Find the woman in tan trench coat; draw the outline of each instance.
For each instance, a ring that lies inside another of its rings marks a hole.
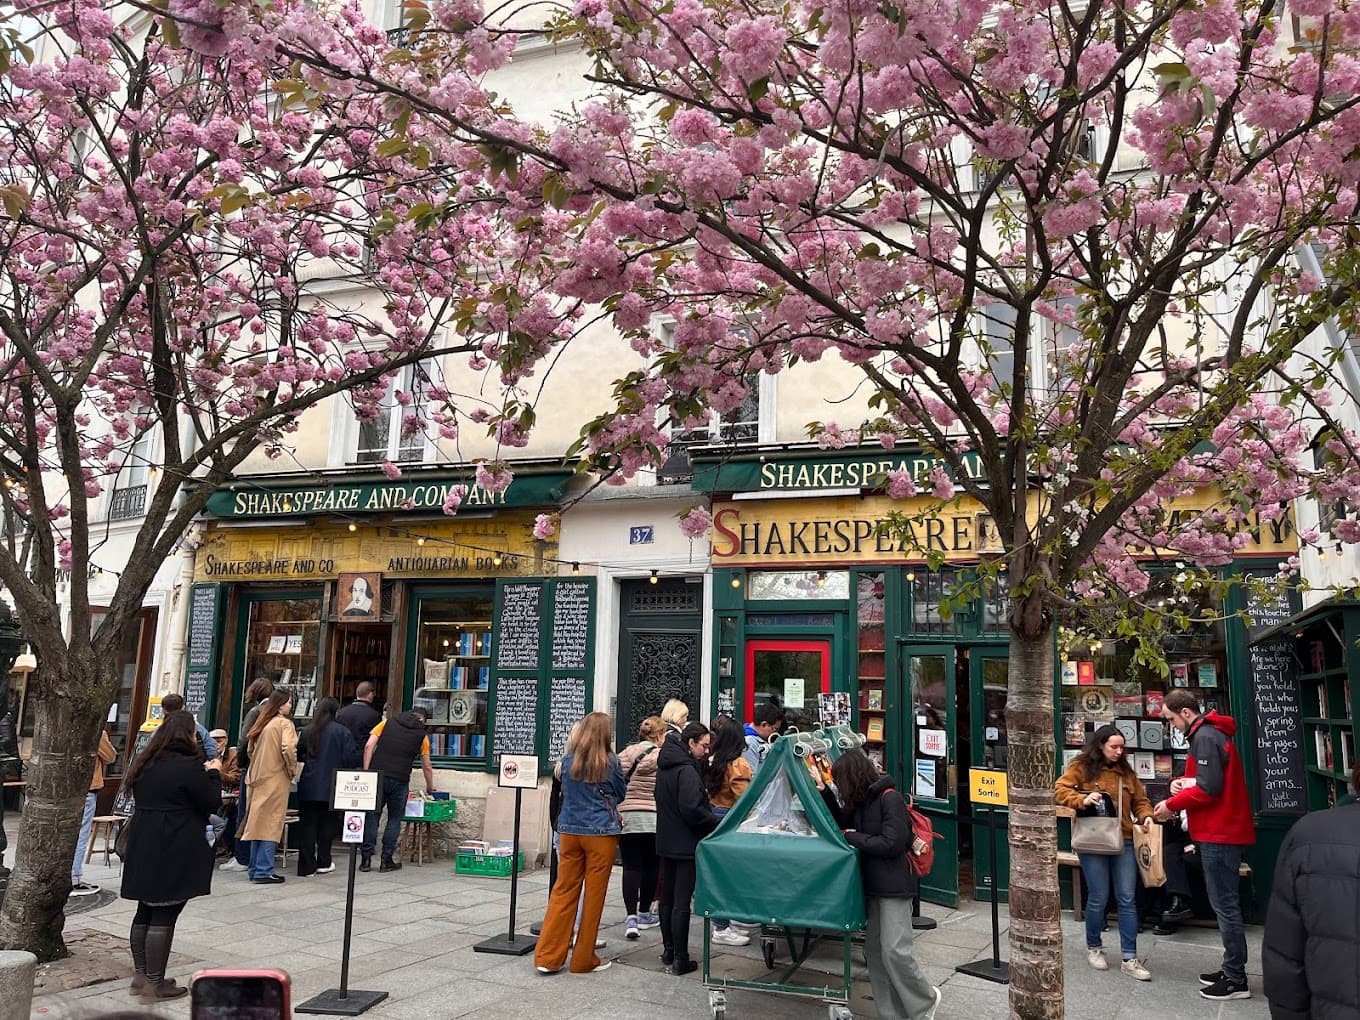
[[[297,731],[291,717],[291,694],[284,690],[274,690],[246,737],[249,751],[249,765],[245,780],[248,787],[247,816],[239,838],[251,841],[249,876],[252,882],[262,884],[282,883],[285,879],[274,871],[276,847],[282,835],[291,786],[300,771],[296,753]]]

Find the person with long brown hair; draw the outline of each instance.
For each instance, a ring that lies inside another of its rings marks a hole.
[[[145,748],[130,765],[122,783],[133,793],[134,809],[126,836],[120,896],[138,902],[130,930],[130,949],[135,968],[130,990],[149,1002],[181,997],[188,989],[164,978],[177,920],[188,899],[210,894],[214,852],[204,835],[209,817],[221,801],[220,778],[212,765],[205,769],[204,755],[196,738],[194,718],[183,710],[167,714]]]
[[[617,757],[612,752],[612,720],[607,713],[593,712],[584,718],[572,735],[559,768],[563,794],[558,830],[560,837],[558,878],[554,885],[534,955],[538,973],[551,974],[561,970],[566,961],[579,902],[585,896],[571,958],[572,973],[598,972],[611,966],[596,954],[596,941],[608,885],[619,843],[621,821],[618,806],[626,794],[626,783]]]
[[[277,845],[282,835],[292,782],[300,772],[297,756],[297,729],[291,718],[292,700],[290,691],[280,689],[272,692],[246,736],[250,759],[246,782],[249,792],[249,800],[242,838],[251,841],[250,880],[259,884],[278,884],[285,880],[273,870]]]
[[[1101,943],[1111,885],[1115,888],[1122,959],[1121,972],[1138,980],[1147,981],[1152,977],[1136,955],[1136,938],[1139,926],[1135,898],[1137,867],[1132,844],[1134,817],[1147,831],[1152,825],[1153,808],[1144,787],[1125,757],[1124,735],[1112,724],[1101,725],[1056,783],[1055,802],[1078,811],[1094,811],[1120,816],[1124,850],[1116,856],[1079,852],[1078,857],[1087,889],[1086,938],[1089,965],[1096,970],[1108,970]]]
[[[340,707],[337,698],[326,697],[320,700],[312,718],[301,734],[299,745],[305,759],[298,783],[298,822],[299,852],[297,876],[301,878],[316,874],[327,874],[334,870],[331,853],[333,841],[341,834],[342,822],[340,814],[330,808],[336,771],[358,767],[361,755],[351,732],[335,718]]]

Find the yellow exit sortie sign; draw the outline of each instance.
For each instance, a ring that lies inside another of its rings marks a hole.
[[[1004,807],[1008,805],[1007,786],[1007,775],[1005,771],[973,768],[969,768],[970,800],[975,805],[986,805],[994,807]]]

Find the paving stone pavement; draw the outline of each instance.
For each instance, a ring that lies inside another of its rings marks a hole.
[[[455,875],[448,859],[419,867],[408,864],[398,873],[358,875],[349,986],[389,991],[391,997],[364,1015],[375,1020],[452,1020],[463,1017],[502,1020],[569,1020],[573,1018],[663,1020],[709,1017],[709,999],[697,975],[679,979],[664,972],[658,958],[660,938],[654,929],[633,943],[625,939],[618,882],[612,882],[602,933],[609,943],[600,955],[618,962],[605,973],[537,975],[531,959],[474,953],[474,943],[507,930],[509,881]],[[252,886],[242,873],[214,873],[213,895],[190,902],[178,926],[169,975],[184,980],[203,966],[279,967],[291,974],[294,1004],[339,984],[346,874],[344,856],[334,874],[298,880],[290,870],[283,886]],[[1196,974],[1216,968],[1221,954],[1215,929],[1188,929],[1174,937],[1140,936],[1139,947],[1154,978],[1142,984],[1113,971],[1098,973],[1086,966],[1082,928],[1069,913],[1064,916],[1067,1016],[1073,1020],[1264,1020],[1269,1014],[1260,988],[1260,927],[1248,928],[1251,999],[1219,1004],[1199,998]],[[985,1020],[1006,1014],[1006,987],[954,972],[954,966],[990,955],[990,907],[968,902],[957,911],[925,904],[940,927],[917,935],[917,952],[927,975],[945,994],[936,1020]],[[145,1017],[188,1018],[187,1000],[140,1008],[121,978],[37,996],[32,1016],[56,1020],[89,1020],[128,1008]],[[731,990],[726,1017],[810,1019],[828,1016],[824,1004],[763,992]],[[134,904],[118,900],[68,919],[68,936],[81,930],[125,938]],[[714,974],[759,977],[767,973],[757,944],[723,948],[713,959]],[[519,892],[520,932],[541,915],[547,899],[547,872],[522,875]],[[820,970],[839,984],[840,949],[823,945],[804,968],[799,979],[816,980]],[[875,1017],[861,956],[856,951],[851,1009],[857,1017]],[[116,890],[119,869],[87,866],[85,880]],[[698,959],[702,923],[696,923],[692,941]],[[1003,905],[1001,951],[1006,954]]]

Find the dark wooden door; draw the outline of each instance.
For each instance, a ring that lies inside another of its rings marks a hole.
[[[683,578],[662,579],[653,585],[649,580],[623,581],[621,587],[618,694],[616,712],[616,739],[619,748],[635,742],[642,719],[659,713],[667,700],[674,697],[688,704],[692,719],[701,719],[700,693],[702,634],[702,585],[697,577],[691,582]]]

